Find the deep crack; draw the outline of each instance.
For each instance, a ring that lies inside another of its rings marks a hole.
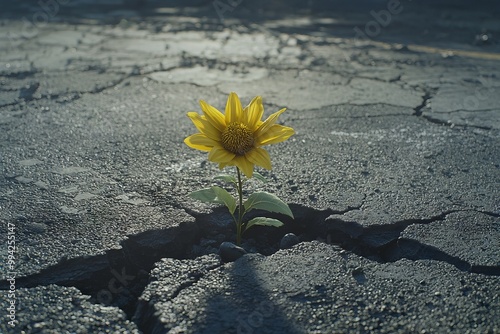
[[[373,225],[365,227],[360,225],[355,222],[347,222],[336,218],[326,222],[330,225],[326,231],[326,241],[338,244],[344,249],[351,251],[356,254],[381,263],[394,262],[404,258],[412,260],[421,260],[425,259],[445,262],[454,266],[461,271],[485,275],[500,276],[500,266],[489,266],[473,265],[466,261],[457,257],[451,255],[433,246],[427,245],[416,240],[405,238],[401,238],[401,233],[409,226],[415,224],[431,224],[435,222],[445,220],[448,215],[456,212],[467,211],[472,211],[496,217],[500,216],[494,213],[477,210],[449,210],[433,217],[421,219],[410,219],[395,222],[391,224],[379,225]]]
[[[418,117],[422,116],[423,110],[428,104],[433,95],[437,92],[437,89],[432,90],[434,91],[429,90],[425,90],[425,92],[423,96],[422,95],[422,100],[421,104],[414,108],[414,113],[413,115]]]
[[[151,281],[150,274],[156,263],[164,258],[183,260],[193,259],[205,254],[215,254],[221,241],[234,240],[235,231],[234,222],[224,207],[216,207],[209,213],[196,213],[177,204],[176,208],[184,210],[195,218],[195,222],[185,222],[174,228],[147,231],[129,237],[121,243],[122,249],[112,249],[101,255],[63,260],[58,264],[45,269],[36,274],[16,279],[18,288],[27,288],[52,284],[77,288],[84,294],[92,296],[90,301],[120,307],[146,334],[152,331],[151,323],[156,323],[154,304],[139,299],[145,288]],[[251,211],[248,215],[248,219],[257,216],[265,216],[282,220],[285,224],[282,228],[276,229],[257,226],[244,235],[244,247],[265,255],[270,255],[279,250],[280,239],[287,233],[295,233],[302,242],[315,240],[338,245],[345,250],[379,263],[395,262],[403,258],[414,260],[430,259],[447,263],[464,272],[496,276],[500,276],[500,266],[472,265],[464,260],[413,239],[401,238],[401,233],[412,224],[429,224],[445,220],[449,214],[461,211],[472,211],[496,217],[500,214],[475,210],[450,210],[429,218],[397,221],[391,224],[363,226],[355,222],[345,221],[337,217],[350,211],[360,209],[363,203],[343,210],[318,210],[296,204],[290,204],[295,220],[283,215],[256,210]],[[181,283],[173,293],[171,299],[187,288],[195,284],[209,271],[218,267],[218,265],[204,268],[205,272],[194,276],[189,276],[186,282]],[[7,290],[8,286],[2,281],[0,289]]]
[[[135,313],[132,319],[134,320],[140,330],[144,333],[156,333],[161,330],[162,326],[161,320],[158,316],[155,305],[151,305],[151,300],[139,299],[137,305]],[[176,288],[173,292],[169,293],[167,300],[174,300],[182,291],[195,285],[209,272],[219,267],[223,264],[219,261],[214,264],[207,264],[200,270],[190,268],[189,272],[182,272],[180,280],[185,279]]]
[[[469,128],[475,128],[483,130],[490,130],[493,128],[489,126],[474,125],[472,124],[456,124],[450,121],[445,121],[427,114],[423,116],[424,109],[427,108],[429,103],[433,96],[437,93],[438,89],[426,89],[424,95],[422,96],[422,100],[421,104],[414,108],[413,116],[421,117],[431,123],[441,125],[447,126],[452,128],[456,127]],[[496,110],[495,108],[490,110]],[[459,109],[455,111],[460,111]]]
[[[183,222],[178,227],[158,230],[151,230],[130,236],[125,240],[121,242],[122,249],[112,249],[101,255],[62,260],[57,264],[42,270],[37,274],[16,278],[16,287],[21,288],[29,288],[52,284],[69,287],[76,287],[84,294],[92,296],[90,302],[116,306],[122,309],[130,319],[135,311],[137,300],[148,283],[149,273],[153,268],[156,262],[167,257],[181,259],[185,258],[192,246],[200,237],[200,231],[196,224],[189,222]],[[8,290],[7,282],[1,282],[0,290]]]

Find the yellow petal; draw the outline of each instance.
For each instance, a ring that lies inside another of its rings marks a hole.
[[[213,147],[218,146],[220,145],[215,141],[214,140],[209,138],[205,135],[200,133],[198,133],[185,138],[184,143],[190,147],[198,150],[205,151],[211,151]]]
[[[204,134],[208,137],[214,140],[219,141],[221,140],[221,132],[216,128],[203,116],[202,116],[195,112],[188,112],[188,116],[194,124],[199,131]]]
[[[232,160],[231,164],[233,164],[239,168],[245,175],[246,177],[251,178],[253,174],[253,169],[254,165],[249,161],[247,160],[245,156],[237,156]]]
[[[215,108],[207,103],[201,99],[200,104],[201,108],[205,116],[210,123],[212,125],[218,130],[221,132],[225,130],[226,125],[223,114]]]
[[[259,148],[255,148],[245,154],[246,158],[252,163],[267,169],[270,170],[272,169],[271,162],[269,154],[265,149]]]
[[[284,112],[286,109],[285,107],[277,112],[269,116],[259,127],[255,133],[255,138],[257,138],[264,134],[270,127],[272,127],[277,120],[280,114]]]
[[[246,114],[247,118],[247,124],[248,128],[252,131],[256,130],[262,117],[264,110],[263,104],[262,103],[262,99],[260,96],[256,96],[244,110],[244,114]]]
[[[264,133],[257,138],[256,139],[256,146],[260,146],[278,143],[286,140],[295,133],[293,128],[275,124]]]
[[[228,151],[221,147],[213,147],[208,156],[208,160],[214,162],[221,163],[225,163],[232,160],[235,156],[235,154]]]
[[[233,122],[242,122],[243,114],[241,103],[236,93],[232,92],[231,92],[229,96],[226,104],[225,115],[225,124],[227,125]]]

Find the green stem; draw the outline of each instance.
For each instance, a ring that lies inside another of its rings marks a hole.
[[[243,211],[243,201],[242,186],[241,175],[240,171],[238,167],[236,167],[238,180],[237,188],[239,199],[238,219],[237,226],[237,238],[236,243],[239,247],[241,243],[242,225],[242,220],[244,212]]]

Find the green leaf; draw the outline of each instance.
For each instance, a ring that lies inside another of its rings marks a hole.
[[[253,177],[254,177],[258,180],[264,183],[267,183],[267,179],[262,175],[259,173],[255,171],[254,170]]]
[[[290,209],[286,203],[282,201],[276,196],[272,194],[265,192],[256,192],[251,195],[244,203],[245,211],[247,212],[253,209],[260,209],[272,212],[282,213],[291,217],[294,218],[292,213]]]
[[[188,197],[205,202],[212,203],[225,204],[228,208],[232,215],[234,214],[236,207],[236,201],[226,190],[218,186],[214,186],[210,188],[206,188],[190,193]]]
[[[249,229],[251,227],[255,225],[267,226],[278,227],[285,225],[280,221],[279,220],[265,217],[257,217],[252,219],[248,222],[246,226],[245,231]]]
[[[236,178],[234,176],[230,175],[229,175],[221,174],[223,175],[218,175],[214,177],[214,179],[219,180],[221,180],[225,182],[232,183],[236,184],[237,182]]]
[[[234,214],[236,207],[236,202],[235,198],[232,197],[229,192],[222,188],[217,186],[213,186],[211,189],[214,191],[218,199],[224,203],[228,208],[231,214]]]
[[[189,197],[203,202],[216,203],[223,203],[217,197],[217,195],[212,188],[206,188],[193,192],[189,194]]]

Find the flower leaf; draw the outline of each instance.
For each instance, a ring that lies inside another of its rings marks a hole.
[[[254,170],[253,177],[260,181],[264,183],[267,183],[267,179],[262,175],[259,173],[255,171]]]
[[[190,193],[188,197],[204,202],[221,204],[225,204],[228,208],[231,214],[234,214],[236,207],[236,201],[226,190],[218,186],[214,186],[210,188],[206,188]]]
[[[246,226],[245,231],[249,229],[251,227],[255,225],[278,227],[285,225],[282,222],[276,219],[264,217],[257,217],[252,219],[248,222]]]
[[[205,189],[198,190],[190,193],[189,196],[190,197],[197,200],[204,202],[213,203],[224,203],[219,199],[218,199],[217,195],[213,189],[211,188],[203,188]]]
[[[232,183],[236,184],[237,182],[236,178],[235,177],[231,175],[222,174],[214,177],[214,179],[219,180],[230,183]]]
[[[287,204],[274,195],[266,192],[255,192],[243,203],[245,208],[245,213],[253,209],[260,209],[272,212],[281,213],[289,216],[292,218],[294,218],[293,214]]]
[[[234,214],[236,207],[236,202],[235,198],[232,197],[228,191],[222,188],[217,186],[210,187],[216,195],[217,199],[221,201],[227,206],[231,214]]]

